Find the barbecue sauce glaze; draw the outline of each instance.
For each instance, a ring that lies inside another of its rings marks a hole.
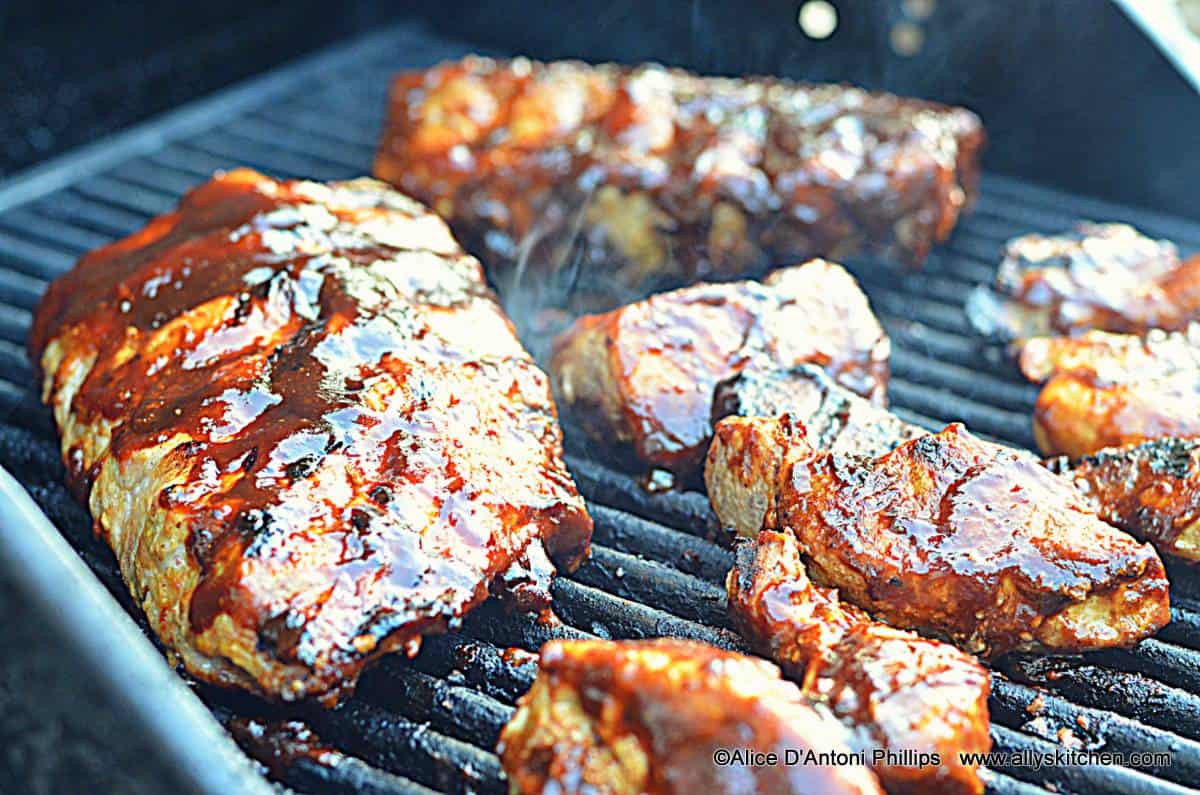
[[[487,287],[478,262],[463,253],[443,223],[414,201],[369,181],[325,185],[277,181],[243,170],[218,176],[186,195],[179,207],[132,236],[90,254],[51,287],[37,314],[29,346],[37,362],[52,339],[93,364],[70,407],[74,422],[102,422],[113,429],[108,450],[90,462],[80,449],[65,450],[71,484],[83,495],[108,456],[121,463],[153,447],[183,464],[185,475],[159,493],[158,506],[190,527],[186,551],[201,575],[189,602],[191,630],[203,634],[221,614],[258,632],[258,651],[309,665],[336,688],[337,668],[354,669],[384,645],[415,650],[421,631],[456,622],[494,586],[535,607],[545,605],[551,566],[541,544],[561,566],[574,567],[585,554],[592,524],[561,460],[561,439],[546,377],[531,361]]]
[[[934,241],[946,238],[975,188],[984,133],[978,117],[966,110],[838,85],[808,85],[770,78],[729,79],[701,77],[651,64],[635,67],[470,58],[400,75],[393,82],[387,123],[375,164],[375,174],[433,206],[484,261],[544,270],[570,264],[612,286],[642,288],[658,280],[689,281],[706,277],[729,278],[768,266],[820,256],[836,257],[866,248],[921,262]]]

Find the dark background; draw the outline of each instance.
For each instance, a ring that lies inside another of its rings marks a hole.
[[[770,73],[818,80],[840,80],[968,105],[981,113],[991,135],[986,167],[1072,190],[1197,217],[1200,212],[1200,98],[1110,0],[834,0],[842,22],[832,38],[817,43],[805,37],[795,22],[801,0],[696,0],[583,2],[579,0],[488,0],[478,3],[379,1],[262,3],[212,0],[199,4],[84,3],[77,0],[0,0],[0,175],[22,168],[317,48],[393,20],[419,16],[449,34],[505,50],[549,57],[632,60],[654,59],[716,73]],[[897,23],[918,24],[925,44],[914,57],[898,57],[888,43]],[[910,11],[921,4],[933,7],[924,21]]]
[[[925,20],[908,3],[835,0],[842,24],[828,41],[809,41],[795,23],[800,2],[691,0],[666,2],[547,0],[461,4],[354,0],[337,4],[310,0],[272,4],[210,0],[201,4],[0,0],[0,178],[324,46],[404,17],[421,16],[442,32],[498,49],[547,57],[632,60],[654,59],[716,73],[770,73],[810,79],[841,80],[968,105],[982,114],[991,136],[987,168],[1067,189],[1200,218],[1200,98],[1109,0],[938,0]],[[0,583],[0,791],[43,792],[173,790],[168,772],[137,743],[137,732],[99,691],[9,583]],[[925,44],[914,57],[895,55],[889,41],[897,23],[919,24]]]

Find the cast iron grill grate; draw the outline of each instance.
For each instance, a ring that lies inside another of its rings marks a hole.
[[[593,556],[573,577],[558,580],[553,592],[561,626],[545,626],[487,604],[468,619],[462,633],[429,639],[415,661],[386,660],[365,676],[355,697],[335,711],[272,708],[253,699],[197,686],[218,719],[300,717],[338,751],[336,765],[301,756],[272,771],[278,779],[301,791],[395,793],[503,790],[494,740],[534,673],[528,658],[505,651],[510,645],[534,651],[550,637],[646,637],[673,634],[737,648],[740,640],[728,629],[722,580],[730,562],[704,496],[693,492],[649,495],[631,475],[591,456],[568,427],[569,462],[597,522]],[[397,27],[204,102],[0,188],[0,463],[17,477],[118,600],[133,609],[109,552],[90,533],[90,518],[65,490],[51,421],[37,401],[23,345],[33,307],[47,283],[87,250],[136,230],[216,169],[247,165],[278,175],[337,180],[369,172],[390,74],[466,53],[466,46],[438,39],[415,27]],[[1171,750],[1172,765],[1142,767],[1052,767],[985,771],[990,790],[1000,793],[1053,791],[1174,792],[1200,781],[1200,577],[1173,566],[1173,624],[1136,649],[1071,658],[1015,657],[998,662],[991,705],[996,750],[1049,750],[1063,742],[1062,728],[1086,746],[1126,752]],[[1001,241],[1022,232],[1059,230],[1082,218],[1127,220],[1190,249],[1200,248],[1200,224],[1072,196],[1000,177],[987,176],[975,211],[921,273],[899,275],[878,263],[850,262],[894,341],[892,403],[903,417],[933,427],[960,419],[982,434],[1025,447],[1033,445],[1028,421],[1036,389],[1022,381],[1008,362],[981,349],[960,309],[971,285],[990,279]],[[1026,708],[1040,695],[1043,706],[1036,716]]]

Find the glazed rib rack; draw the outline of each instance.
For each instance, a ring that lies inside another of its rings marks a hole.
[[[506,647],[535,650],[548,638],[683,636],[736,647],[740,641],[728,628],[722,581],[731,559],[702,494],[651,495],[615,463],[589,454],[580,433],[567,426],[569,463],[597,523],[593,556],[573,577],[558,580],[553,593],[562,626],[547,626],[487,605],[473,614],[459,634],[429,639],[416,661],[388,658],[363,678],[357,695],[337,710],[271,707],[250,697],[197,688],[219,720],[302,718],[336,754],[336,765],[304,754],[277,759],[270,775],[300,791],[398,793],[504,791],[493,744],[516,699],[532,681],[533,666]],[[118,600],[131,607],[110,552],[92,536],[88,513],[65,491],[52,424],[31,390],[34,379],[23,348],[32,309],[47,284],[85,251],[135,230],[174,204],[180,193],[218,169],[244,164],[278,176],[338,179],[369,172],[391,73],[461,56],[471,48],[398,26],[193,106],[0,188],[0,464],[14,474]],[[1171,752],[1170,765],[990,769],[985,776],[993,792],[1177,792],[1200,782],[1200,573],[1172,567],[1173,623],[1139,648],[1074,658],[1011,657],[997,663],[991,706],[995,749],[1005,751],[1082,747],[1124,752]],[[1152,235],[1174,238],[1186,252],[1200,248],[1200,225],[1072,196],[996,176],[986,176],[977,206],[922,272],[898,275],[880,262],[849,262],[894,341],[892,403],[904,418],[932,427],[957,419],[986,436],[1025,447],[1032,446],[1029,416],[1036,392],[1000,356],[986,355],[968,329],[961,307],[969,287],[990,279],[1003,240],[1023,232],[1060,230],[1080,218],[1130,221]]]

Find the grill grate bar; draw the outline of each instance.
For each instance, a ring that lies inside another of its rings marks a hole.
[[[594,540],[619,551],[642,556],[712,583],[723,583],[725,575],[732,564],[732,557],[729,551],[704,537],[692,535],[597,503],[589,502],[587,507],[596,524]]]
[[[252,118],[271,124],[282,130],[295,129],[311,136],[316,136],[349,147],[360,155],[356,163],[368,162],[374,156],[378,123],[367,126],[345,120],[339,117],[333,119],[308,109],[301,103],[263,108],[253,114]]]
[[[1051,188],[993,174],[984,174],[980,203],[985,206],[990,205],[998,208],[1000,217],[1012,219],[1014,226],[1027,228],[1033,225],[1028,213],[1035,211],[1055,220],[1051,229],[1060,229],[1079,220],[1118,220],[1133,224],[1154,235],[1171,239],[1190,248],[1200,248],[1200,227],[1193,221],[1136,207],[1120,205],[1099,199],[1067,193]]]
[[[318,761],[304,757],[295,760],[283,773],[283,780],[286,785],[300,792],[327,792],[336,795],[434,795],[436,791],[393,773],[381,770],[360,759],[338,753],[334,759]]]
[[[1142,793],[1188,793],[1194,791],[1131,769],[1114,766],[1087,765],[1083,766],[1050,765],[1041,767],[1036,773],[1025,767],[1003,768],[998,769],[1016,777],[1052,785],[1061,791],[1094,793],[1101,792],[1135,795]],[[1054,752],[1059,746],[1041,738],[1023,734],[1003,726],[993,724],[992,731],[993,742],[998,747],[1030,754],[1046,754]]]
[[[592,557],[571,576],[574,580],[602,592],[606,592],[630,601],[655,605],[659,609],[681,618],[719,628],[730,628],[725,588],[683,573],[662,564],[601,546],[595,546]]]
[[[353,174],[363,161],[370,161],[374,153],[373,147],[351,144],[339,139],[323,134],[317,130],[310,130],[296,151],[345,169]],[[287,126],[266,119],[248,118],[231,124],[227,128],[233,133],[260,144],[270,145],[271,141],[288,130]]]
[[[383,709],[359,699],[352,699],[333,711],[316,710],[307,716],[308,721],[322,739],[389,772],[408,777],[421,784],[442,791],[459,791],[465,787],[481,793],[501,793],[503,789],[497,757],[470,744],[432,729],[426,724],[397,717]]]
[[[1010,680],[996,672],[992,680],[992,694],[989,704],[992,720],[1010,728],[1054,740],[1060,728],[1068,729],[1088,747],[1102,743],[1105,749],[1127,754],[1157,752],[1167,749],[1179,751],[1173,764],[1145,767],[1144,771],[1185,785],[1200,780],[1200,766],[1195,762],[1200,756],[1200,743],[1100,709],[1078,706],[1065,699]],[[1036,703],[1041,706],[1031,711],[1029,706]]]
[[[52,220],[34,213],[31,209],[23,207],[0,216],[0,229],[14,238],[51,249],[60,255],[66,255],[72,263],[86,252],[111,242],[112,238],[59,220]],[[62,268],[56,267],[43,274],[44,278],[52,278],[63,272]],[[35,268],[37,263],[23,263],[23,268]]]
[[[378,669],[378,674],[364,678],[359,694],[368,701],[416,721],[428,724],[436,730],[490,753],[495,747],[501,729],[514,712],[513,707],[471,688],[455,684],[408,667],[394,666]]]
[[[53,200],[44,200],[29,207],[33,212],[51,220],[76,225],[80,228],[102,234],[113,240],[130,234],[145,224],[148,216],[115,205],[89,199],[72,190],[65,190],[54,195]]]

